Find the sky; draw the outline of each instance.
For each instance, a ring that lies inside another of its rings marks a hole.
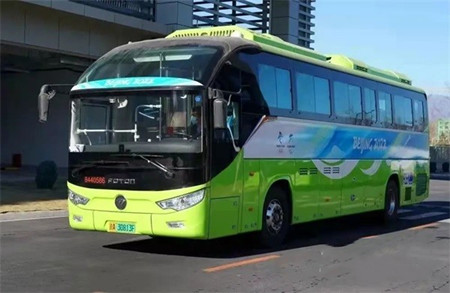
[[[383,69],[389,69],[403,73],[410,77],[414,85],[425,89],[428,94],[442,94],[450,96],[450,0],[318,0],[313,4],[316,8],[313,31],[315,31],[313,48],[320,53],[329,54],[342,54],[362,61],[369,65]]]

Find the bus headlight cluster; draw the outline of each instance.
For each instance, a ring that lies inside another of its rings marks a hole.
[[[205,192],[203,188],[202,190],[197,191],[189,194],[187,194],[177,197],[157,202],[158,206],[159,206],[163,209],[172,209],[178,211],[186,209],[195,205],[202,201],[204,197]]]
[[[68,192],[68,197],[71,202],[75,205],[86,205],[89,201],[89,199],[74,192],[69,189]]]

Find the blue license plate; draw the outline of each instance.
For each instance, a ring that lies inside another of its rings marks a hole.
[[[107,231],[109,232],[124,233],[129,233],[133,234],[136,233],[136,225],[133,223],[128,223],[111,221],[109,222],[108,223],[108,227]]]

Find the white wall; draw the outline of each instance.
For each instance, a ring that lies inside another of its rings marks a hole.
[[[68,161],[69,113],[69,101],[68,96],[58,94],[50,102],[49,118],[46,124],[38,123],[37,98],[41,85],[47,83],[74,83],[80,74],[66,70],[25,73],[10,73],[1,75],[1,165],[11,165],[12,154],[18,153],[22,154],[22,165],[35,166],[45,160],[54,160],[58,167],[67,167]]]

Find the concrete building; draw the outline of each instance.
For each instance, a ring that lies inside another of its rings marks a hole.
[[[447,142],[450,140],[450,119],[439,119],[437,122],[437,139],[440,140]]]
[[[270,32],[288,41],[308,47],[311,45],[313,0],[237,0],[233,1],[161,0],[143,0],[137,1],[115,0],[12,0],[1,2],[1,30],[0,35],[1,49],[1,80],[0,117],[1,166],[11,165],[13,155],[18,154],[21,158],[22,164],[34,166],[45,160],[54,160],[60,168],[67,166],[67,150],[69,129],[69,101],[67,95],[58,94],[51,102],[49,122],[45,125],[38,123],[37,110],[37,95],[43,83],[73,84],[81,73],[97,58],[116,46],[132,41],[162,37],[177,29],[206,25],[237,24],[264,32]]]

